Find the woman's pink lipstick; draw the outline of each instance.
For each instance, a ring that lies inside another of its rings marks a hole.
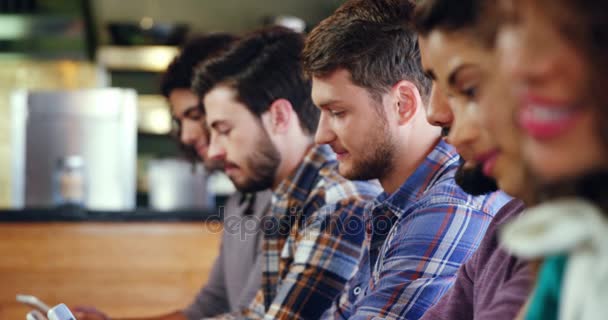
[[[492,174],[497,160],[500,153],[497,149],[496,149],[482,155],[478,157],[476,157],[476,162],[482,165],[482,170],[483,174],[489,177],[490,177],[494,176]]]
[[[539,140],[545,140],[557,137],[570,129],[574,125],[581,115],[580,108],[574,107],[566,103],[535,96],[528,95],[524,97],[519,114],[519,123],[522,129],[533,138]]]

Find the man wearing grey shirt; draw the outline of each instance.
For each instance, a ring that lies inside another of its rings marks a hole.
[[[268,210],[271,196],[270,190],[252,194],[237,193],[231,196],[223,208],[224,220],[224,230],[219,255],[216,259],[210,274],[208,283],[204,286],[191,304],[185,309],[159,316],[135,318],[131,320],[197,320],[203,318],[236,311],[249,304],[261,286],[262,259],[261,250],[262,233],[260,229],[262,218]],[[169,102],[173,119],[175,135],[184,150],[193,160],[202,161],[208,173],[223,168],[223,164],[215,162],[207,158],[207,152],[209,135],[205,123],[204,114],[199,99],[189,88],[195,65],[224,51],[235,41],[235,37],[227,34],[215,34],[193,39],[188,43],[170,65],[163,77],[161,85],[162,92]],[[95,308],[85,307],[76,307],[73,312],[78,320],[107,320],[120,318],[111,318]]]
[[[209,277],[209,281],[201,290],[190,306],[183,311],[188,320],[194,320],[240,310],[249,305],[261,285],[262,266],[263,262],[261,251],[262,240],[260,226],[262,219],[269,207],[271,194],[268,190],[254,194],[236,194],[229,199],[225,207],[224,220],[224,231],[219,255],[214,264]]]
[[[129,320],[197,320],[240,310],[251,302],[261,286],[261,281],[263,258],[261,254],[262,233],[260,228],[263,216],[268,212],[271,195],[271,191],[264,191],[253,194],[245,194],[237,193],[228,198],[224,211],[224,230],[219,255],[216,259],[209,276],[209,281],[201,289],[195,298],[187,308],[160,316],[133,318]],[[90,307],[78,307],[73,309],[77,320],[128,320],[124,318],[111,318],[100,311]]]

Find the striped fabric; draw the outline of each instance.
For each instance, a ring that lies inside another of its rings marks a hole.
[[[355,182],[347,180],[338,174],[336,157],[328,146],[315,146],[308,154],[298,169],[275,190],[272,200],[271,213],[266,220],[262,221],[264,233],[264,265],[261,289],[248,309],[237,315],[233,314],[218,317],[224,319],[236,318],[245,319],[318,319],[343,290],[346,283],[357,267],[365,234],[363,214],[380,192],[379,185],[367,182]]]
[[[366,214],[366,238],[362,255],[356,275],[349,281],[345,290],[322,317],[328,319],[417,319],[445,293],[453,283],[458,267],[468,259],[477,248],[493,216],[511,198],[499,192],[485,196],[473,197],[466,194],[455,184],[454,174],[458,166],[458,155],[453,147],[441,141],[418,168],[393,195],[383,193],[375,200],[372,208]]]

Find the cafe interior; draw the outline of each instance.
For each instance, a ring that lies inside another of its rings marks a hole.
[[[268,25],[279,24],[305,32],[335,10],[342,0],[222,0],[0,0],[0,319],[23,319],[33,307],[30,295],[50,306],[64,303],[69,306],[92,305],[110,314],[130,317],[160,314],[185,306],[207,280],[219,248],[222,231],[221,206],[235,190],[228,177],[219,173],[207,174],[202,166],[186,159],[171,134],[172,120],[168,105],[159,88],[160,77],[186,39],[194,35],[221,32],[240,34]]]

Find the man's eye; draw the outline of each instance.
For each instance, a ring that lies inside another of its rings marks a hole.
[[[476,86],[471,86],[473,87],[465,88],[460,92],[469,99],[476,99],[478,91]]]
[[[339,111],[331,110],[330,113],[332,117],[341,117],[346,113],[343,111]]]
[[[223,129],[218,129],[217,131],[219,135],[228,135],[231,131],[231,129],[229,128],[221,128]]]
[[[202,112],[198,111],[194,112],[193,112],[187,115],[187,118],[191,120],[197,121],[201,120],[202,116],[203,116]]]
[[[197,107],[193,107],[184,113],[184,117],[191,120],[198,121],[202,118],[204,114],[202,110],[199,108]]]

